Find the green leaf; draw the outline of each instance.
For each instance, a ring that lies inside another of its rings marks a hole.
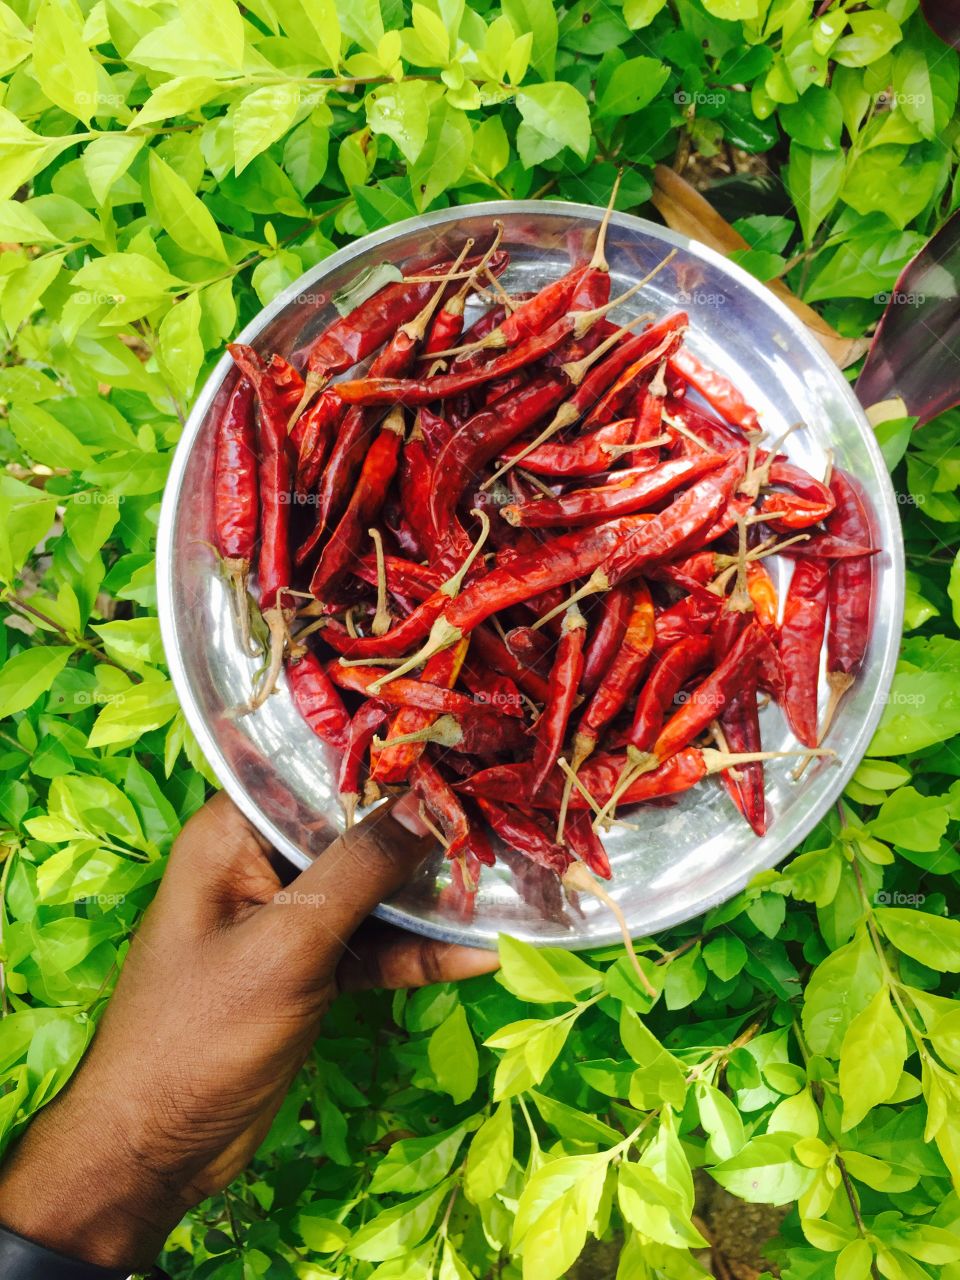
[[[698,1082],[696,1086],[696,1099],[701,1125],[708,1135],[711,1158],[718,1161],[730,1159],[740,1151],[745,1141],[745,1130],[740,1114],[732,1101],[718,1089],[704,1082]]]
[[[71,646],[44,646],[40,645],[23,651],[7,661],[0,671],[0,717],[10,716],[27,708],[48,690],[65,665],[73,651]]]
[[[662,9],[666,6],[667,0],[625,0],[623,11],[624,19],[632,31],[648,26]]]
[[[681,1197],[673,1189],[666,1185],[650,1170],[636,1164],[626,1163],[621,1165],[618,1183],[618,1201],[625,1220],[648,1239],[675,1249],[703,1248],[707,1243],[689,1220]]]
[[[423,1239],[429,1230],[445,1197],[450,1191],[450,1180],[446,1180],[434,1189],[382,1211],[356,1232],[346,1249],[349,1256],[368,1261],[383,1261],[400,1257]]]
[[[300,101],[299,89],[296,84],[277,84],[262,87],[245,96],[238,104],[233,114],[233,126],[235,171],[238,176],[254,159],[285,134],[291,127],[297,115]]]
[[[429,127],[431,99],[436,95],[429,92],[429,87],[420,82],[405,81],[392,86],[379,88],[366,97],[367,122],[374,132],[389,137],[396,145],[408,163],[415,164],[426,143]]]
[[[843,123],[842,109],[836,94],[824,87],[812,85],[796,103],[784,105],[780,110],[780,119],[787,133],[800,145],[815,150],[834,150],[839,146]]]
[[[512,1248],[523,1255],[523,1272],[525,1280],[557,1280],[566,1273],[583,1248],[587,1231],[596,1213],[603,1189],[608,1160],[606,1152],[596,1155],[564,1157],[551,1161],[532,1176],[521,1194],[514,1224]]]
[[[575,955],[552,948],[536,948],[502,933],[499,937],[499,950],[501,965],[498,981],[520,999],[536,1003],[575,1002],[579,993],[599,984],[602,975]]]
[[[805,992],[802,1019],[804,1034],[811,1051],[830,1057],[838,1057],[843,1039],[851,1022],[867,1005],[882,985],[882,969],[866,930],[861,927],[853,941],[833,952],[813,971]]]
[[[787,1204],[801,1196],[813,1179],[813,1171],[802,1166],[793,1158],[793,1134],[767,1134],[752,1137],[736,1155],[710,1169],[711,1176],[729,1192],[750,1203]]]
[[[163,228],[175,243],[187,252],[225,261],[227,255],[220,232],[212,215],[183,179],[153,149],[149,154],[149,174],[150,188]]]
[[[790,147],[790,159],[785,174],[786,186],[795,205],[805,242],[809,245],[820,226],[836,204],[844,180],[845,158],[841,152],[814,151],[793,140]]]
[[[514,1134],[511,1102],[503,1101],[484,1122],[473,1137],[468,1151],[464,1184],[464,1192],[470,1201],[477,1204],[490,1198],[505,1185],[512,1165],[514,1144]]]
[[[166,370],[170,385],[187,400],[191,396],[203,362],[204,352],[200,335],[201,307],[199,295],[195,292],[188,295],[168,312],[161,323],[158,334],[158,354]]]
[[[114,185],[127,171],[143,145],[144,137],[119,133],[109,133],[95,139],[86,146],[81,157],[83,171],[95,199],[99,205],[105,204]]]
[[[624,1046],[634,1061],[639,1064],[631,1079],[629,1093],[631,1104],[640,1109],[657,1106],[663,1100],[679,1108],[683,1106],[686,1090],[686,1084],[680,1063],[668,1053],[635,1013],[623,1005],[620,1016],[620,1033]]]
[[[12,408],[9,419],[10,427],[17,441],[26,454],[35,461],[51,467],[64,467],[75,470],[82,470],[92,464],[93,458],[89,450],[80,443],[72,432],[41,406],[26,404]]]
[[[869,824],[869,830],[877,837],[915,852],[937,852],[951,817],[951,801],[949,796],[923,796],[914,787],[901,787],[885,800],[878,814]]]
[[[960,921],[906,908],[883,907],[876,910],[876,919],[890,943],[900,951],[936,971],[943,973],[960,973]]]
[[[517,94],[517,104],[522,120],[517,136],[517,145],[521,160],[527,166],[533,166],[553,157],[565,147],[569,147],[582,158],[586,158],[590,142],[590,124],[587,104],[582,94],[570,84],[556,81],[522,88]]]
[[[157,87],[134,117],[128,128],[141,126],[195,111],[218,93],[220,88],[215,80],[207,76],[176,76]]]
[[[441,100],[431,109],[427,137],[416,163],[410,167],[410,182],[414,205],[422,212],[447,188],[457,186],[471,157],[473,137],[469,121],[465,113],[450,106],[445,100]]]
[[[42,91],[57,106],[88,124],[97,110],[97,64],[83,39],[81,13],[72,0],[44,0],[36,13],[33,43],[33,70]]]
[[[531,64],[543,79],[549,81],[554,77],[558,30],[557,10],[550,0],[503,0],[502,9],[518,33],[532,33]]]
[[[703,945],[702,958],[707,968],[723,981],[728,981],[741,971],[747,959],[747,949],[742,940],[734,934],[721,934]]]
[[[428,1044],[428,1054],[430,1065],[440,1089],[447,1093],[458,1103],[463,1102],[473,1094],[477,1086],[478,1076],[478,1055],[476,1045],[462,1005],[458,1006],[431,1034]]]
[[[89,748],[111,745],[130,746],[145,733],[166,724],[175,714],[179,704],[171,684],[166,681],[149,680],[128,690],[106,705],[99,714],[87,741]]]
[[[0,581],[11,584],[33,550],[49,531],[56,514],[57,498],[5,474],[0,474]]]
[[[900,25],[891,14],[872,9],[866,11],[849,14],[847,20],[850,30],[837,41],[832,50],[832,58],[842,66],[859,67],[876,62],[893,48],[901,37]]]
[[[653,100],[662,88],[670,73],[669,67],[655,58],[641,56],[629,59],[616,67],[605,88],[597,105],[597,115],[602,116],[626,116],[641,109]]]
[[[896,1088],[902,1073],[907,1051],[906,1035],[902,1021],[892,1006],[889,989],[883,986],[867,1006],[851,1022],[844,1037],[840,1055],[839,1076],[840,1095],[843,1101],[843,1131],[848,1130],[861,1122],[874,1107],[888,1100]]]
[[[404,1139],[394,1142],[376,1167],[370,1185],[371,1194],[420,1192],[432,1187],[448,1174],[465,1136],[476,1123],[475,1119],[439,1133],[417,1138]]]

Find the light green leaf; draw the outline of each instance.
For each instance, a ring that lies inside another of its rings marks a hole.
[[[883,907],[876,910],[876,919],[890,943],[900,951],[936,971],[943,973],[960,973],[960,920],[933,915],[929,913],[905,908]]]
[[[192,393],[203,362],[204,352],[200,334],[201,306],[198,294],[194,292],[189,294],[169,311],[161,323],[158,334],[158,353],[164,365],[173,388],[182,394],[184,400],[188,400]]]
[[[72,0],[44,0],[36,14],[33,45],[33,70],[42,90],[50,100],[67,112],[87,124],[97,111],[97,64],[83,40],[81,13]]]
[[[468,1131],[476,1125],[478,1117],[469,1122],[465,1122],[443,1132],[418,1138],[402,1139],[393,1143],[376,1167],[370,1185],[371,1194],[420,1192],[432,1187],[448,1174],[458,1151]]]
[[[624,19],[631,30],[637,30],[648,26],[662,9],[666,6],[667,0],[625,0],[623,11]]]
[[[434,1189],[385,1210],[364,1225],[353,1237],[346,1251],[352,1257],[367,1261],[383,1261],[400,1257],[417,1244],[426,1236],[450,1187],[448,1179]]]
[[[368,124],[374,132],[390,137],[410,164],[416,163],[427,141],[431,103],[440,91],[439,86],[428,86],[421,82],[405,81],[388,87],[379,88],[370,93],[365,100]]]
[[[299,106],[299,90],[296,84],[278,84],[265,86],[244,97],[233,112],[235,172],[239,175],[249,163],[287,132],[295,120]]]
[[[49,531],[56,514],[57,499],[41,490],[25,484],[10,475],[0,473],[0,581],[11,584],[32,550]]]
[[[245,39],[244,26],[241,10],[232,0],[179,0],[179,8],[187,30],[203,51],[216,52],[229,66],[240,67],[243,63]]]
[[[468,1152],[464,1184],[464,1191],[468,1199],[475,1204],[487,1200],[505,1185],[513,1161],[514,1135],[511,1103],[503,1100],[473,1136]]]
[[[131,121],[127,128],[132,128],[164,120],[170,117],[193,112],[222,90],[216,81],[206,76],[177,76],[158,86]]]
[[[431,1068],[440,1088],[451,1096],[456,1103],[463,1102],[472,1095],[476,1088],[478,1079],[478,1055],[475,1041],[469,1027],[463,1006],[459,1004],[431,1035],[428,1044],[428,1055]]]
[[[47,646],[41,645],[27,649],[8,660],[0,671],[0,717],[10,716],[28,707],[47,691],[66,664],[73,651],[71,646]]]
[[[221,234],[212,215],[183,178],[153,150],[149,154],[149,176],[151,193],[156,204],[163,228],[177,244],[187,252],[226,261],[226,253]]]
[[[626,116],[638,111],[652,101],[663,87],[670,73],[669,67],[655,58],[639,56],[627,60],[616,67],[606,85],[597,105],[597,115],[602,116]]]
[[[899,1082],[907,1052],[906,1035],[902,1021],[892,1006],[889,989],[883,986],[871,1001],[849,1025],[841,1049],[839,1071],[840,1094],[843,1101],[843,1131],[848,1130],[861,1122],[868,1112],[891,1097]]]
[[[10,413],[9,425],[17,441],[26,454],[35,461],[50,467],[64,467],[75,470],[82,470],[92,464],[93,458],[90,452],[71,431],[41,406],[25,404],[13,408]]]
[[[801,1166],[793,1157],[793,1134],[767,1134],[752,1137],[736,1155],[710,1169],[711,1176],[731,1193],[750,1203],[786,1204],[799,1198],[814,1178],[814,1171]]]
[[[25,202],[16,200],[2,200],[0,204],[0,240],[28,245],[54,242],[58,240]]]
[[[707,1242],[693,1226],[684,1208],[682,1197],[647,1168],[637,1164],[625,1163],[620,1168],[618,1184],[618,1201],[625,1220],[648,1239],[675,1249],[704,1248]]]
[[[517,94],[517,104],[522,121],[517,137],[518,150],[522,161],[526,166],[531,167],[553,157],[565,147],[569,147],[582,158],[586,158],[590,143],[590,126],[588,106],[582,94],[567,82],[556,81],[523,87]]]
[[[418,210],[423,211],[444,191],[458,183],[469,161],[473,144],[473,137],[469,121],[465,113],[452,107],[442,98],[431,110],[427,138],[416,163],[410,169],[411,194]]]
[[[127,171],[143,144],[144,138],[114,132],[95,139],[86,146],[81,157],[81,165],[97,204],[104,204],[115,182]]]
[[[867,1005],[882,985],[882,972],[880,964],[866,930],[861,927],[853,941],[830,954],[813,972],[806,988],[802,1018],[804,1033],[810,1049],[814,1052],[837,1058],[848,1026]]]
[[[913,787],[906,786],[894,791],[883,803],[878,814],[869,824],[869,829],[874,836],[915,852],[937,852],[951,817],[952,803],[949,796],[923,796]]]
[[[849,14],[847,19],[849,30],[833,45],[832,56],[839,65],[850,67],[861,67],[877,61],[892,49],[901,38],[901,27],[892,15],[875,9]]]
[[[745,1130],[740,1114],[733,1102],[717,1088],[704,1082],[698,1082],[696,1086],[696,1099],[701,1124],[709,1137],[709,1148],[713,1159],[720,1161],[732,1158],[743,1147],[745,1140]]]
[[[100,712],[87,741],[88,747],[132,745],[145,733],[166,724],[176,712],[179,704],[173,686],[167,681],[150,680],[142,683],[119,695]]]
[[[562,1002],[573,1003],[581,991],[599,984],[602,975],[575,955],[552,948],[539,949],[501,933],[499,937],[499,950],[501,965],[498,981],[520,999],[538,1003]]]
[[[844,180],[845,158],[841,151],[813,151],[792,141],[790,148],[790,161],[785,173],[786,185],[794,202],[805,241],[810,244],[817,230],[836,204]]]

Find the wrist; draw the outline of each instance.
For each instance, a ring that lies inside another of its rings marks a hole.
[[[186,1208],[131,1146],[115,1120],[108,1117],[109,1101],[92,1111],[72,1091],[43,1110],[8,1156],[0,1172],[0,1221],[16,1233],[58,1252],[103,1267],[131,1270],[149,1270],[167,1235]]]

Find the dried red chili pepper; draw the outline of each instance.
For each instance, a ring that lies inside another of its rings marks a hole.
[[[608,471],[617,455],[615,451],[630,441],[634,425],[634,419],[626,417],[587,434],[579,435],[569,442],[557,444],[545,443],[526,453],[526,446],[516,444],[501,452],[500,460],[505,463],[522,462],[525,469],[537,474],[569,478],[593,475]]]
[[[830,688],[830,700],[825,718],[824,731],[829,727],[837,704],[852,683],[862,664],[868,644],[871,609],[872,565],[868,556],[840,559],[830,565],[828,579],[829,624],[827,634],[827,681]],[[854,543],[869,545],[873,533],[862,500],[850,476],[835,468],[829,485],[836,502],[835,510],[827,520],[827,535]]]
[[[339,694],[329,678],[323,666],[313,653],[308,651],[287,665],[287,676],[295,705],[314,733],[330,746],[343,750],[347,744],[350,717]]]
[[[595,748],[602,731],[619,713],[633,695],[645,669],[652,650],[655,631],[655,612],[649,589],[645,583],[640,582],[633,587],[630,616],[622,643],[581,718],[574,738],[572,767],[575,772]]]
[[[759,424],[758,415],[728,378],[703,364],[685,345],[670,356],[669,367],[702,395],[709,405],[729,421],[747,431],[757,430]]]
[[[608,881],[611,877],[612,872],[605,848],[591,821],[589,814],[583,810],[569,814],[564,829],[564,840],[576,857],[583,861],[593,873]]]
[[[536,793],[553,769],[560,754],[570,718],[577,697],[583,666],[583,651],[587,622],[575,604],[566,611],[549,678],[549,694],[542,711],[532,731],[535,742],[532,760],[534,769],[531,795]]]
[[[533,817],[517,809],[498,803],[477,795],[476,801],[488,823],[505,843],[543,867],[562,875],[572,860],[570,853],[551,839]]]
[[[792,731],[802,744],[812,748],[818,745],[818,692],[821,648],[823,640],[828,602],[828,566],[819,560],[796,561],[784,604],[784,615],[780,631],[780,650],[786,686],[783,707]]]
[[[387,491],[397,469],[404,432],[403,410],[398,407],[390,411],[366,453],[358,479],[342,517],[325,545],[310,582],[310,591],[317,599],[334,590],[357,557],[359,547],[369,525],[383,505]]]
[[[363,702],[350,720],[346,743],[340,762],[338,778],[338,792],[340,801],[345,813],[347,827],[354,823],[355,811],[361,795],[361,775],[369,748],[374,736],[388,719],[388,713],[385,707],[374,699]]]
[[[398,783],[407,778],[413,765],[426,747],[426,739],[420,742],[409,741],[385,747],[372,758],[370,773],[375,782]],[[425,666],[422,675],[423,682],[452,690],[457,680],[469,642],[465,640],[459,645],[435,655]],[[390,740],[415,733],[429,727],[436,718],[436,713],[419,707],[401,707],[391,721],[385,737]]]
[[[439,715],[449,713],[461,718],[490,714],[486,708],[467,694],[419,680],[400,678],[386,685],[383,691],[370,689],[386,674],[384,668],[347,666],[333,662],[326,669],[331,681],[340,688],[363,694],[371,694],[391,706],[416,707]]]
[[[651,751],[663,726],[664,720],[676,696],[694,674],[706,664],[712,653],[712,639],[706,635],[688,635],[675,643],[659,658],[640,692],[636,704],[628,741],[638,753],[646,753]]]
[[[214,533],[217,551],[222,559],[221,569],[233,587],[242,648],[249,653],[251,649],[247,580],[255,550],[259,513],[256,440],[253,409],[253,387],[247,378],[239,377],[218,425],[214,485]]]
[[[762,746],[757,697],[757,672],[748,666],[741,687],[730,699],[718,719],[726,748],[735,753],[760,753]],[[766,814],[764,764],[762,760],[755,760],[724,770],[721,775],[722,781],[740,811],[759,837],[766,833]]]
[[[430,815],[436,819],[444,839],[446,856],[452,859],[458,857],[463,849],[469,845],[471,833],[470,821],[458,797],[436,768],[424,755],[414,762],[411,772],[412,789]]]
[[[726,459],[720,454],[702,454],[698,457],[666,461],[653,470],[627,471],[610,483],[593,488],[573,490],[555,498],[536,498],[521,504],[511,504],[500,509],[502,517],[515,526],[542,528],[576,524],[635,512],[653,504],[682,487],[719,468]]]
[[[628,586],[621,585],[604,594],[598,607],[599,619],[592,627],[590,637],[585,648],[583,673],[580,682],[580,690],[583,697],[588,697],[595,691],[617,652],[625,634],[632,607],[632,594]]]
[[[260,545],[257,565],[260,608],[270,633],[270,655],[264,678],[248,704],[248,710],[258,709],[275,689],[289,635],[288,629],[292,614],[282,595],[292,584],[289,542],[289,504],[291,484],[291,470],[287,446],[286,417],[281,398],[259,355],[249,346],[231,344],[228,349],[235,362],[254,387],[259,405],[257,440],[259,448]]]

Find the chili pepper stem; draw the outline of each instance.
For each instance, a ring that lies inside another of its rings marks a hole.
[[[775,461],[781,445],[793,432],[803,426],[803,422],[796,422],[789,427],[777,438],[772,442],[766,458],[759,468],[755,467],[752,462],[748,467],[745,477],[737,491],[741,494],[755,498],[759,495],[759,491],[768,483],[770,469]]]
[[[369,807],[376,803],[382,798],[383,794],[378,784],[373,780],[368,778],[365,782],[362,798],[362,803],[364,807]]]
[[[359,799],[359,793],[356,792],[340,793],[339,799],[344,813],[345,827],[348,829],[355,825],[355,818],[356,810]]]
[[[445,850],[450,849],[450,843],[430,818],[424,802],[420,801],[418,809],[419,817],[423,824]]]
[[[598,272],[609,273],[609,266],[605,254],[605,244],[608,227],[610,222],[621,181],[623,171],[621,167],[617,171],[606,209],[598,230],[593,255],[588,266],[588,270]]]
[[[314,371],[309,371],[305,380],[302,396],[287,422],[287,432],[290,433],[300,417],[318,393],[327,385],[329,378],[325,375],[319,374]]]
[[[753,611],[754,607],[752,599],[749,592],[746,574],[747,554],[747,526],[745,520],[739,516],[737,520],[738,536],[738,548],[735,569],[735,585],[726,605],[728,609],[741,613]]]
[[[567,812],[573,789],[575,785],[596,814],[600,812],[600,806],[576,777],[579,769],[592,752],[595,745],[595,738],[578,732],[574,738],[572,760],[569,764],[562,758],[558,759],[557,763],[564,773],[566,779],[559,810],[556,839],[558,843],[562,842]]]
[[[480,485],[481,493],[489,490],[504,474],[523,461],[526,457],[560,430],[576,421],[579,414],[575,406],[568,401],[560,406],[550,424],[532,441],[513,458],[504,463],[493,475]]]
[[[453,715],[446,714],[438,717],[433,723],[418,730],[386,739],[374,737],[372,746],[379,752],[401,744],[428,742],[449,747],[457,746],[463,739],[463,730]]]
[[[819,737],[821,742],[830,728],[837,709],[841,700],[854,683],[854,676],[840,671],[835,671],[827,673],[827,682],[829,689],[829,699]]]
[[[629,788],[636,779],[644,773],[659,767],[660,761],[653,753],[637,751],[633,746],[627,746],[627,756],[630,763],[624,767],[610,797],[597,815],[594,824],[595,830],[608,826],[612,820],[620,798]]]
[[[377,576],[377,601],[375,614],[371,626],[373,636],[382,636],[389,630],[392,620],[387,601],[387,583],[382,535],[378,529],[371,527],[368,532],[374,544]]]
[[[654,999],[658,994],[640,965],[623,911],[615,900],[600,884],[581,861],[573,862],[562,877],[562,883],[567,890],[589,893],[594,896],[612,912],[620,929],[630,961],[645,992]]]
[[[469,553],[458,571],[438,589],[453,599],[459,592],[464,579],[478,556],[490,533],[490,520],[488,515],[483,509],[475,508],[470,511],[481,523],[481,531]]]
[[[558,615],[587,596],[608,590],[610,586],[609,580],[603,569],[598,569],[593,572],[588,580],[561,603],[539,618],[532,625],[531,630],[540,629]]]
[[[368,686],[369,695],[376,696],[384,685],[420,666],[436,653],[457,643],[462,637],[462,632],[441,616],[434,623],[428,639],[420,649],[378,680]]]
[[[234,558],[224,558],[221,563],[221,568],[233,591],[237,625],[242,650],[250,657],[258,657],[260,650],[253,642],[250,626],[250,612],[251,604],[247,590],[247,582],[250,566],[248,561]]]
[[[672,430],[695,443],[706,452],[711,453],[717,452],[714,448],[695,433],[677,418],[663,411],[661,420]]]
[[[283,664],[284,649],[290,641],[288,612],[278,605],[264,611],[263,618],[268,627],[270,639],[269,663],[263,679],[244,711],[249,713],[258,710],[275,690]]]
[[[412,342],[420,342],[425,335],[427,327],[449,283],[455,278],[460,266],[475,242],[471,237],[465,243],[450,269],[439,281],[437,288],[414,319],[401,326],[399,330]]]
[[[823,748],[804,748],[800,750],[740,753],[719,751],[713,748],[705,747],[700,751],[708,775],[747,764],[775,759],[801,757],[831,757],[836,755],[835,750]]]
[[[633,444],[601,444],[599,447],[602,452],[607,454],[613,459],[638,451],[654,448],[659,448],[671,442],[668,434],[661,434],[653,439]]]
[[[653,312],[642,312],[618,328],[592,351],[577,361],[567,363],[561,366],[575,387],[580,384],[591,367],[596,363],[636,325],[642,321],[647,321],[653,318]],[[592,325],[592,320],[582,332],[578,332],[578,325],[574,323],[574,337],[581,338]],[[594,316],[595,312],[584,312],[583,317]],[[616,299],[608,305],[611,307],[623,299]]]

